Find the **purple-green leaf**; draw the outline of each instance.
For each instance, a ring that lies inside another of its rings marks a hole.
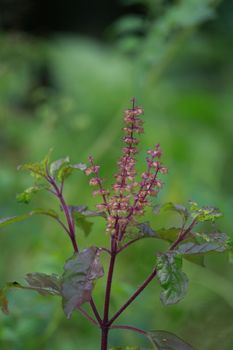
[[[188,212],[187,208],[186,208],[182,205],[170,202],[168,203],[166,203],[162,208],[165,210],[167,210],[175,212],[179,214],[182,218],[184,223],[186,222],[189,216],[189,212]]]
[[[60,295],[61,293],[61,284],[60,277],[54,274],[50,275],[48,275],[44,273],[28,273],[25,278],[30,287],[37,291],[42,295]]]
[[[156,266],[158,279],[163,290],[161,294],[160,298],[163,304],[166,305],[174,304],[180,301],[185,295],[187,291],[188,285],[188,279],[186,275],[182,270],[182,257],[175,252],[169,252],[164,254],[159,254],[157,258],[157,262]]]
[[[149,339],[154,347],[154,349],[161,350],[194,350],[194,348],[189,344],[184,341],[173,333],[161,330],[154,330],[156,331],[151,331],[147,333]]]
[[[96,280],[104,275],[103,268],[100,262],[100,250],[95,247],[91,247],[79,253],[75,253],[72,258],[67,261],[64,267],[64,273],[62,277],[62,290],[63,304],[64,312],[69,319],[71,315],[75,308],[80,307],[82,304],[91,300],[93,288]]]
[[[178,252],[181,254],[203,254],[216,251],[217,252],[222,252],[226,250],[226,248],[224,245],[217,243],[212,242],[208,242],[200,244],[197,244],[193,242],[188,242],[183,244],[182,244],[177,248],[177,252]]]

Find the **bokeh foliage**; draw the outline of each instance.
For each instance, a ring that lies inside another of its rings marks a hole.
[[[231,223],[233,203],[232,167],[233,129],[232,117],[233,67],[231,63],[232,51],[232,6],[229,1],[189,0],[173,2],[141,0],[145,15],[134,15],[121,18],[106,30],[106,41],[98,42],[90,38],[58,35],[48,39],[37,39],[21,33],[0,33],[0,136],[1,158],[0,179],[0,217],[28,212],[27,205],[15,203],[15,195],[31,184],[29,177],[16,171],[17,164],[40,160],[52,146],[54,160],[69,155],[73,162],[84,162],[91,153],[102,167],[101,172],[110,184],[115,170],[115,163],[120,154],[122,117],[122,111],[129,106],[129,100],[134,95],[145,110],[145,134],[142,138],[139,165],[144,166],[143,154],[154,143],[160,142],[164,153],[163,159],[169,169],[164,188],[157,201],[185,203],[191,198],[201,205],[208,204],[221,208],[225,216],[219,221],[222,230],[232,235]],[[148,329],[167,329],[178,334],[201,350],[220,349],[231,350],[233,345],[233,300],[233,285],[232,268],[225,257],[212,256],[208,260],[206,269],[188,263],[184,266],[189,272],[191,282],[188,296],[179,305],[166,308],[159,303],[159,287],[154,283],[121,318],[122,323],[133,323],[137,326]],[[81,315],[75,313],[71,320],[65,320],[58,300],[41,297],[28,291],[15,291],[10,298],[11,316],[0,315],[0,342],[2,350],[41,349],[97,349],[98,330],[93,329]],[[21,223],[1,230],[0,241],[0,285],[8,281],[20,281],[27,272],[61,273],[63,262],[73,253],[70,244],[59,227],[48,219],[32,218],[30,222]],[[112,310],[121,305],[148,273],[156,252],[162,247],[147,241],[141,242],[122,256],[117,267]],[[95,203],[85,176],[74,173],[67,184],[66,191],[70,204],[77,205],[87,204],[94,208]],[[111,343],[115,346],[126,344],[147,346],[144,340],[134,334],[123,331],[114,330],[111,334]],[[92,239],[96,245],[102,245],[105,239],[102,221],[96,218],[92,234],[85,238],[81,230],[79,234],[83,248],[89,246]],[[41,193],[30,205],[30,209],[58,205],[48,195]],[[95,297],[98,305],[102,305],[104,280],[97,283]],[[148,213],[156,229],[167,223],[165,216],[160,220]],[[133,2],[125,0],[125,5]]]

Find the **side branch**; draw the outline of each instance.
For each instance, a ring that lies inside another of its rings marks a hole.
[[[139,334],[146,335],[147,335],[147,332],[143,330],[136,327],[125,325],[118,325],[114,326],[111,326],[110,329],[121,329],[130,330]]]
[[[118,311],[109,321],[108,323],[109,327],[121,314],[137,297],[147,286],[154,278],[156,276],[157,272],[157,271],[155,268],[153,271],[142,284],[134,293],[128,300]]]

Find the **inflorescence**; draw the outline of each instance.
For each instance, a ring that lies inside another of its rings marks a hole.
[[[119,242],[123,237],[129,224],[136,222],[136,216],[143,215],[146,207],[150,205],[149,198],[157,195],[162,185],[161,181],[158,178],[159,173],[163,174],[167,174],[167,168],[160,163],[161,152],[160,145],[156,144],[154,148],[147,151],[147,155],[146,159],[147,165],[147,169],[141,174],[139,182],[135,179],[137,174],[135,168],[139,142],[138,135],[144,133],[142,116],[144,112],[142,108],[135,105],[135,99],[133,99],[133,105],[131,109],[127,109],[124,114],[124,118],[125,126],[123,130],[125,134],[123,140],[125,144],[122,150],[122,155],[117,164],[118,166],[117,172],[114,176],[116,181],[112,186],[112,191],[108,190],[103,187],[103,180],[99,174],[100,167],[94,163],[93,157],[89,157],[90,166],[86,170],[86,175],[93,175],[89,183],[99,189],[92,192],[94,196],[98,195],[102,197],[102,203],[97,204],[97,209],[101,212],[105,212],[107,219],[107,226],[106,231],[115,237]]]

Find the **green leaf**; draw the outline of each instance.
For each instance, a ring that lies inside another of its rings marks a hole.
[[[181,216],[184,223],[186,222],[189,216],[189,213],[187,209],[183,206],[179,204],[174,204],[176,203],[169,202],[169,203],[164,204],[162,208],[166,211],[172,211],[177,213]]]
[[[97,211],[94,211],[88,210],[88,207],[83,205],[79,205],[81,206],[69,206],[69,209],[75,221],[76,226],[80,228],[84,233],[87,237],[90,233],[93,225],[93,223],[86,219],[89,217],[105,217],[105,214]]]
[[[5,288],[0,288],[0,307],[3,313],[7,315],[9,314],[8,303],[8,302],[5,292],[6,292]]]
[[[0,219],[0,228],[14,223],[23,221],[35,215],[45,215],[50,216],[54,218],[58,218],[58,215],[54,210],[50,209],[36,209],[34,210],[29,212],[18,216],[7,217],[3,218]]]
[[[54,177],[56,177],[58,173],[64,165],[70,164],[70,160],[69,157],[66,157],[55,161],[51,163],[50,168],[50,174]]]
[[[205,267],[205,262],[204,255],[198,254],[194,255],[186,254],[182,257],[186,260],[197,265],[202,266],[200,267]]]
[[[18,170],[22,170],[29,171],[32,176],[37,180],[39,180],[47,176],[47,168],[52,150],[50,150],[43,160],[41,162],[29,163],[24,164],[17,167]]]
[[[194,348],[190,345],[174,334],[170,332],[159,330],[154,330],[156,331],[152,331],[148,332],[148,337],[155,349],[160,350],[194,350]]]
[[[169,252],[165,254],[159,254],[157,258],[157,265],[156,263],[157,271],[157,275],[160,283],[163,289],[160,297],[163,304],[167,305],[174,304],[180,301],[185,295],[187,291],[188,285],[188,279],[186,275],[182,270],[182,257],[175,252]]]
[[[31,200],[33,195],[41,190],[45,189],[45,186],[33,186],[26,189],[26,190],[16,196],[17,201],[23,203],[28,204]]]
[[[170,228],[162,228],[156,231],[157,234],[160,239],[170,242],[174,242],[177,238],[181,230],[181,228],[178,228],[172,227]]]
[[[28,273],[25,278],[30,287],[31,287],[42,295],[46,296],[47,295],[61,295],[61,284],[60,277],[54,274],[50,275],[48,275],[44,273]]]
[[[81,163],[77,164],[65,164],[62,166],[60,168],[57,172],[57,179],[61,182],[69,176],[71,175],[74,170],[79,170],[83,171],[88,167],[84,164]]]
[[[193,218],[198,222],[212,221],[213,222],[218,218],[222,217],[222,214],[218,208],[210,207],[206,206],[201,208],[199,208],[196,202],[190,202],[190,206],[191,216]]]
[[[91,247],[79,253],[75,253],[72,258],[67,261],[64,267],[64,273],[62,277],[62,288],[63,304],[64,312],[69,319],[73,311],[84,303],[90,301],[95,282],[99,278],[103,276],[103,268],[101,264],[99,259],[100,251],[97,247]]]

